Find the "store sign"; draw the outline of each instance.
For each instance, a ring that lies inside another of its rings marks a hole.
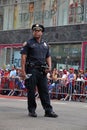
[[[45,10],[43,15],[43,12],[37,11],[33,13],[21,13],[19,14],[20,22],[26,21],[25,22],[29,20],[31,17],[32,16],[33,16],[35,20],[42,19],[42,15],[43,16],[45,20],[46,19],[52,18],[52,15],[55,15],[51,13],[53,12],[46,10]]]

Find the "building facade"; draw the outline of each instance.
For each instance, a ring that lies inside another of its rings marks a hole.
[[[0,0],[0,64],[1,68],[4,64],[7,65],[11,64],[10,65],[14,64],[19,67],[21,66],[20,60],[21,62],[20,50],[22,43],[32,37],[32,32],[31,28],[32,24],[37,23],[43,24],[45,27],[45,31],[43,36],[44,40],[50,44],[50,49],[52,56],[53,67],[57,67],[58,69],[63,68],[67,68],[67,69],[72,66],[76,69],[80,68],[85,69],[87,68],[87,0]]]

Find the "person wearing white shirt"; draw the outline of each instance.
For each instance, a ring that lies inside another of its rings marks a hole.
[[[11,78],[15,78],[16,76],[16,69],[14,65],[12,67],[12,71],[11,69],[9,77]]]

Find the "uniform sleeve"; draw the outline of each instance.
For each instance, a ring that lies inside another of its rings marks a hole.
[[[20,54],[26,54],[27,56],[28,50],[28,43],[25,44],[27,45],[22,46],[21,51],[20,49]]]
[[[51,56],[50,50],[48,45],[46,57],[47,59],[50,55]]]

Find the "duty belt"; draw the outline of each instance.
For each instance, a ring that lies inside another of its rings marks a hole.
[[[45,64],[39,64],[29,63],[28,66],[32,68],[38,69],[39,71],[43,71],[49,67]]]
[[[32,63],[28,63],[26,64],[30,67],[38,68],[43,67],[41,68],[45,68],[49,67],[45,64],[36,64]]]

